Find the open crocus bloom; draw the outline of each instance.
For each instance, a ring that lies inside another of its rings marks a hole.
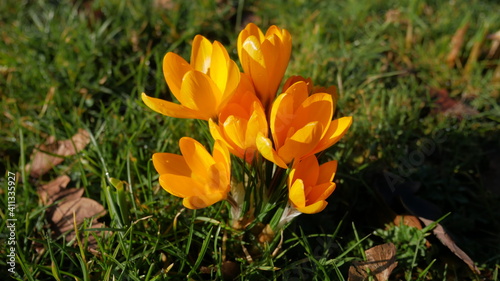
[[[188,137],[184,137],[180,139],[179,144],[182,155],[167,153],[155,153],[153,156],[153,163],[155,168],[160,175],[159,181],[161,186],[168,192],[175,196],[184,198],[183,205],[188,208],[193,209],[204,208],[222,200],[226,199],[227,195],[230,190],[230,157],[229,152],[225,146],[219,142],[214,143],[212,156],[198,141]]]
[[[265,35],[255,24],[250,23],[239,33],[237,46],[239,58],[244,72],[250,75],[255,86],[257,95],[266,109],[270,105],[276,96],[277,91],[287,67],[290,58],[292,42],[291,36],[287,30],[278,28],[277,26],[272,26],[267,30]]]
[[[223,109],[219,115],[218,124],[211,119],[209,121],[210,132],[214,139],[223,142],[228,148],[231,153],[240,158],[246,160],[246,162],[251,163],[255,155],[257,148],[255,143],[257,134],[260,133],[266,137],[268,133],[268,128],[266,118],[263,107],[260,101],[253,92],[247,91],[246,92],[236,93]]]
[[[337,167],[337,161],[331,161],[319,166],[318,162],[315,156],[313,155],[294,163],[288,178],[289,196],[289,200],[294,208],[303,213],[311,214],[321,212],[327,205],[326,199],[330,196],[335,189],[336,185],[332,181],[335,175]]]
[[[165,55],[163,62],[163,70],[166,81],[172,93],[181,104],[178,104],[164,100],[150,97],[143,93],[142,98],[145,104],[156,112],[172,117],[181,118],[189,118],[206,120],[216,117],[221,109],[233,95],[240,81],[240,72],[235,62],[229,58],[229,56],[223,45],[216,41],[212,44],[209,40],[199,34],[194,38],[191,56],[191,64],[187,63],[183,58],[174,53],[170,52]]]
[[[283,168],[287,168],[287,164],[291,162],[319,152],[333,145],[346,133],[352,122],[352,117],[344,117],[336,120],[332,120],[334,105],[332,95],[325,93],[315,93],[310,96],[306,82],[300,81],[290,86],[285,92],[277,97],[272,106],[270,116],[270,128],[272,135],[273,142],[263,134],[259,133],[256,142],[259,151],[263,157]]]

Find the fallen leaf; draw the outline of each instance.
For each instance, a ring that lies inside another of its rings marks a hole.
[[[82,197],[85,189],[79,188],[66,188],[70,182],[70,178],[66,175],[62,175],[48,183],[37,187],[37,192],[43,205],[50,206],[47,212],[47,218],[56,237],[66,233],[65,238],[67,242],[74,240],[76,233],[74,227],[82,224],[84,220],[90,218],[93,228],[100,228],[105,226],[96,219],[107,212],[102,205],[93,199]],[[31,165],[26,166],[27,170],[31,169],[31,176],[37,178],[49,171],[54,166],[62,162],[66,156],[74,155],[84,148],[90,141],[89,133],[83,129],[79,129],[78,133],[68,140],[58,141],[52,136],[47,139],[46,143],[39,146],[32,156],[33,159]],[[92,233],[86,242],[88,250],[97,255],[97,241]],[[95,235],[102,235],[107,232],[99,232]]]
[[[473,116],[478,114],[479,112],[475,109],[467,105],[460,101],[457,101],[450,97],[447,90],[443,89],[430,88],[430,97],[434,98],[434,102],[436,106],[433,110],[434,114],[441,113],[446,116],[450,116],[460,118],[458,119],[468,116]]]
[[[54,226],[53,230],[55,230],[58,234],[62,234],[72,229],[73,229],[73,214],[75,214],[76,224],[79,225],[83,223],[84,219],[89,218],[96,217],[104,215],[106,211],[103,206],[94,200],[89,198],[82,197],[77,199],[69,200],[64,200],[55,206],[54,206],[52,211],[48,213],[50,213],[49,218]]]
[[[30,175],[35,178],[38,178],[63,161],[65,157],[74,155],[84,148],[90,141],[89,133],[85,130],[79,129],[77,134],[74,135],[71,139],[60,141],[56,141],[54,136],[50,136],[45,143],[40,145],[33,151],[31,164],[26,165],[26,170],[30,171]]]
[[[442,243],[444,245],[459,258],[466,263],[473,272],[479,275],[480,271],[479,270],[472,259],[461,249],[457,246],[453,240],[448,234],[444,227],[438,223],[437,223],[433,231],[434,234]],[[418,217],[427,227],[436,221],[430,220],[422,217]]]
[[[385,23],[407,24],[408,24],[408,19],[402,14],[401,10],[397,9],[389,9],[385,14]]]
[[[447,57],[446,61],[449,67],[451,68],[455,66],[455,63],[459,55],[464,42],[464,38],[467,31],[469,27],[469,23],[468,22],[459,28],[458,28],[451,40],[451,44],[450,45],[451,49]]]
[[[349,269],[348,281],[360,281],[367,280],[371,276],[374,281],[380,281],[387,280],[392,272],[396,267],[398,263],[396,261],[396,249],[393,243],[387,243],[373,247],[365,251],[367,261],[354,262],[352,266]]]
[[[395,226],[405,225],[407,226],[414,227],[418,229],[422,229],[422,227],[421,223],[418,218],[412,215],[398,215],[394,218],[393,222]]]
[[[171,0],[154,0],[153,3],[153,7],[156,9],[168,10],[172,10],[176,7],[176,3],[175,3]]]

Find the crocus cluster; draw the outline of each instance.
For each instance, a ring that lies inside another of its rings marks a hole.
[[[335,86],[327,88],[314,86],[311,79],[293,75],[285,81],[279,91],[291,55],[292,39],[287,30],[272,25],[265,34],[254,24],[250,23],[238,34],[237,49],[242,72],[222,44],[216,41],[212,43],[200,34],[193,39],[190,62],[171,52],[166,54],[163,61],[163,71],[166,82],[177,102],[172,102],[142,94],[142,99],[149,108],[166,116],[205,120],[214,144],[211,153],[199,142],[189,137],[182,137],[179,142],[181,155],[169,153],[155,153],[152,159],[159,176],[160,185],[168,192],[183,199],[183,206],[192,209],[204,208],[225,199],[230,203],[235,221],[250,218],[263,217],[255,213],[273,210],[261,204],[282,205],[279,225],[298,213],[312,214],[322,211],[327,205],[327,199],[335,189],[334,177],[337,167],[336,160],[320,164],[316,155],[339,141],[347,131],[353,121],[351,117],[333,118],[338,97]]]

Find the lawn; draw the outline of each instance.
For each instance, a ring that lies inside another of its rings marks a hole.
[[[50,1],[46,0],[22,1],[8,0],[0,2],[0,141],[1,171],[0,188],[0,266],[1,274],[19,280],[378,280],[390,275],[389,280],[500,280],[500,42],[500,4],[496,1],[391,1],[349,0],[337,1],[171,0],[137,1],[115,0]],[[312,78],[316,86],[337,86],[338,98],[335,118],[353,116],[352,126],[340,141],[320,155],[321,162],[337,160],[336,187],[325,210],[316,214],[302,214],[282,231],[263,243],[253,231],[236,231],[229,225],[226,200],[196,211],[185,208],[181,199],[162,190],[151,157],[156,152],[179,153],[179,138],[192,136],[208,148],[213,144],[204,121],[166,117],[150,110],[141,99],[141,94],[173,100],[163,75],[162,62],[166,52],[174,52],[189,61],[194,36],[198,34],[223,43],[232,59],[238,62],[237,41],[239,32],[251,21],[265,31],[272,24],[288,30],[292,37],[292,55],[283,81],[293,74]],[[55,209],[63,208],[62,199],[76,196],[78,207],[67,218],[55,218]],[[48,168],[35,162],[44,150],[58,162]],[[385,268],[376,267],[385,259]],[[53,196],[43,193],[50,188]]]

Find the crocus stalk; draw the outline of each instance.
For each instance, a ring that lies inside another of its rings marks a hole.
[[[278,28],[277,26],[272,26],[267,30],[265,35],[254,23],[249,23],[240,33],[238,37],[237,48],[240,61],[243,68],[244,72],[250,75],[254,83],[257,95],[266,109],[272,102],[276,96],[277,90],[281,82],[287,67],[291,53],[292,41],[291,36],[287,30]]]
[[[209,206],[219,201],[226,199],[227,195],[230,190],[230,154],[226,147],[221,143],[216,141],[214,145],[212,155],[197,141],[188,137],[184,137],[180,139],[179,144],[182,155],[167,153],[155,153],[153,156],[153,163],[155,168],[160,175],[159,182],[163,189],[175,196],[183,198],[183,205],[190,209],[197,209]]]
[[[303,213],[310,214],[321,212],[327,205],[326,199],[330,196],[335,189],[336,185],[333,181],[337,167],[337,161],[331,161],[321,165],[319,165],[316,157],[313,155],[294,163],[288,178],[289,200],[294,208]]]
[[[251,164],[257,151],[256,142],[256,137],[259,132],[266,137],[268,133],[268,127],[263,107],[261,103],[253,92],[247,91],[235,94],[232,98],[219,114],[218,124],[211,119],[209,121],[209,126],[211,134],[215,140],[219,140],[226,145],[231,153]]]
[[[235,62],[229,58],[229,56],[223,45],[216,41],[212,44],[209,40],[199,34],[194,38],[190,63],[188,63],[181,57],[174,53],[170,52],[165,55],[163,62],[163,70],[165,79],[172,93],[180,104],[156,98],[150,97],[143,93],[142,98],[145,104],[153,110],[167,116],[179,118],[189,118],[206,120],[216,117],[221,109],[233,95],[240,81],[240,72]]]
[[[270,161],[283,168],[288,168],[287,164],[322,151],[336,143],[346,133],[352,122],[352,117],[344,117],[336,120],[332,120],[334,103],[331,95],[327,93],[316,93],[309,96],[307,84],[303,81],[299,81],[289,87],[286,92],[278,96],[272,106],[270,114],[270,129],[272,136],[272,141],[263,134],[259,133],[256,141],[257,147],[262,156]]]

